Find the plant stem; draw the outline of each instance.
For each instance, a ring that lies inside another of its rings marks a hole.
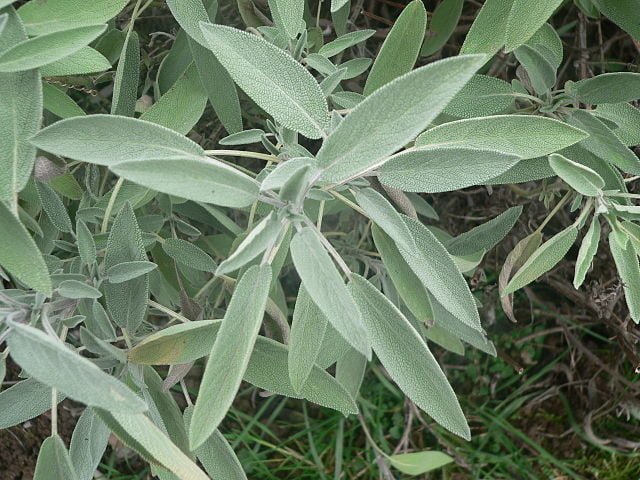
[[[171,317],[176,319],[184,323],[188,323],[191,321],[185,317],[178,313],[174,312],[168,308],[152,300],[147,301],[150,306],[165,313]]]

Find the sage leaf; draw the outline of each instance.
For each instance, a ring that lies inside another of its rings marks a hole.
[[[374,222],[390,237],[401,247],[411,250],[417,247],[409,229],[403,220],[402,216],[398,213],[388,200],[373,189],[368,188],[356,191],[355,198],[358,203]]]
[[[111,166],[111,170],[118,175],[130,181],[157,191],[199,202],[209,203],[222,206],[241,208],[252,204],[256,199],[259,189],[259,185],[254,179],[232,167],[216,159],[208,158],[178,157],[174,158],[152,159],[120,162]],[[167,178],[172,179],[168,183]]]
[[[235,453],[221,432],[217,430],[198,448],[194,452],[208,474],[212,478],[217,478],[231,480],[246,480],[247,478]],[[194,407],[190,406],[184,410],[184,418],[185,428],[189,431]]]
[[[58,293],[65,298],[76,299],[88,298],[95,299],[102,297],[102,293],[97,289],[81,281],[75,280],[65,280],[58,285]]]
[[[536,280],[542,275],[550,270],[562,260],[573,244],[576,240],[578,231],[576,227],[572,225],[554,236],[535,251],[515,274],[505,288],[501,295],[506,296],[520,289]]]
[[[171,238],[165,240],[162,245],[164,252],[178,262],[197,270],[211,272],[215,272],[217,266],[212,258],[200,248],[194,244],[185,240]]]
[[[353,399],[357,399],[366,371],[368,362],[366,357],[353,348],[349,347],[346,353],[337,360],[336,365],[336,379],[347,391]]]
[[[606,0],[593,0],[593,2],[602,13],[608,18],[632,35],[636,41],[640,40],[640,30],[635,13],[638,6],[636,0],[620,0],[616,1]]]
[[[273,214],[269,214],[268,216],[256,225],[242,241],[231,255],[219,265],[215,272],[217,276],[235,271],[252,261],[261,253],[271,246],[275,244],[282,231],[283,224],[275,218]]]
[[[209,480],[207,475],[181,450],[173,443],[162,430],[158,427],[145,414],[125,414],[100,410],[95,410],[99,416],[122,442],[139,453],[147,460],[162,466],[171,472],[180,480]]]
[[[548,49],[542,45],[537,48],[533,48],[526,44],[517,48],[514,53],[518,61],[526,71],[530,82],[533,87],[534,91],[541,95],[549,91],[556,84],[556,68],[550,59],[551,55]]]
[[[52,286],[48,270],[42,255],[36,244],[26,229],[7,207],[4,203],[0,201],[0,226],[3,233],[0,237],[0,265],[19,280],[29,287],[51,297]]]
[[[422,0],[414,0],[405,7],[389,32],[374,62],[364,87],[364,95],[368,95],[398,77],[411,71],[418,57],[425,33],[427,22],[427,15]]]
[[[48,184],[40,182],[36,182],[36,189],[41,203],[44,210],[52,224],[61,232],[72,232],[73,230],[72,223],[66,208],[59,196],[56,193]]]
[[[109,268],[106,273],[109,281],[112,284],[122,283],[139,277],[152,271],[157,268],[157,264],[146,261],[129,261],[117,264]]]
[[[70,55],[80,50],[104,32],[106,25],[92,25],[48,34],[25,40],[19,43],[0,54],[0,72],[15,72],[29,70],[43,66]]]
[[[42,86],[43,100],[43,107],[55,115],[61,118],[69,118],[77,116],[83,116],[87,114],[64,92],[60,89],[49,84],[50,83],[43,82]]]
[[[199,44],[206,47],[207,45],[206,41],[199,26],[201,22],[210,22],[210,17],[204,5],[202,0],[166,0],[173,16],[188,35]]]
[[[40,448],[34,474],[34,480],[55,480],[60,479],[79,480],[75,470],[63,441],[56,433],[44,440]]]
[[[71,461],[76,471],[79,480],[92,480],[106,449],[111,432],[101,419],[98,417],[92,409],[86,408],[81,415],[77,422],[72,435],[69,452]]]
[[[327,318],[313,301],[309,295],[305,287],[301,284],[294,310],[289,342],[288,363],[288,372],[292,387],[297,392],[301,392],[315,364],[327,326]]]
[[[125,282],[113,284],[105,281],[103,288],[107,307],[114,322],[121,327],[133,333],[141,324],[145,316],[149,293],[149,278],[146,274]],[[127,202],[115,218],[108,238],[104,262],[104,266],[107,271],[114,266],[124,262],[141,261],[147,260],[140,230],[131,205]]]
[[[512,51],[529,40],[536,32],[548,19],[561,4],[563,0],[539,0],[533,4],[526,0],[514,0],[508,17],[505,34],[505,45],[507,53]]]
[[[72,399],[90,406],[95,406],[114,412],[133,413],[146,411],[147,405],[124,384],[104,372],[89,360],[72,351],[60,341],[33,327],[21,324],[13,323],[7,341],[10,348],[12,357],[26,372],[39,381],[59,390]],[[32,352],[39,352],[35,356]]]
[[[32,143],[39,148],[54,154],[85,162],[111,166],[119,162],[184,158],[199,159],[205,155],[203,149],[194,142],[172,130],[146,121],[114,115],[104,115],[99,114],[80,118],[72,118],[57,122],[42,130],[32,139]]]
[[[629,309],[630,316],[636,324],[640,323],[640,267],[638,261],[638,254],[633,246],[628,243],[624,249],[615,238],[615,232],[609,233],[609,246],[619,275],[624,289],[626,302]]]
[[[640,109],[627,103],[618,103],[614,104],[601,104],[592,112],[600,118],[615,123],[617,128],[612,129],[618,138],[627,146],[634,146],[640,144],[640,133],[636,127],[640,119]]]
[[[429,28],[419,53],[423,57],[432,55],[438,52],[447,42],[455,30],[461,16],[464,0],[444,0],[438,4],[432,15]]]
[[[98,51],[88,46],[86,46],[71,55],[44,66],[39,69],[43,77],[50,77],[80,75],[84,75],[106,71],[110,69],[111,65],[107,59]]]
[[[189,432],[189,441],[192,449],[199,448],[216,429],[230,407],[239,387],[248,364],[262,321],[271,283],[271,266],[265,265],[260,267],[254,266],[248,269],[237,284],[215,342],[209,356],[197,399]]]
[[[418,452],[392,455],[389,459],[392,466],[404,473],[410,475],[420,475],[440,468],[453,462],[454,459],[442,452],[434,451],[425,451],[423,452]]]
[[[272,190],[277,190],[281,188],[294,176],[303,169],[308,167],[312,167],[314,163],[312,159],[304,157],[297,157],[280,163],[262,180],[261,187],[261,191]]]
[[[295,39],[300,32],[305,29],[305,23],[303,17],[305,4],[304,0],[269,0],[269,6],[276,24],[280,24],[290,39]]]
[[[463,147],[439,147],[427,146],[403,151],[391,157],[389,161],[382,166],[378,173],[378,178],[382,184],[409,192],[421,192],[430,193],[451,191],[475,185],[482,184],[509,170],[520,162],[522,158],[515,155],[492,150]],[[470,159],[472,164],[467,163]]]
[[[421,147],[463,147],[492,150],[526,159],[534,158],[549,154],[579,142],[588,137],[588,133],[559,121],[541,116],[525,115],[499,115],[477,118],[465,119],[443,124],[426,131],[416,139],[416,146]]]
[[[48,0],[44,2],[37,0],[31,0],[19,8],[18,12],[30,36],[37,36],[77,27],[105,23],[119,13],[127,4],[129,0],[96,0],[89,3],[82,0]]]
[[[111,110],[111,115],[118,115],[130,117],[134,117],[136,103],[138,96],[137,92],[140,70],[140,52],[139,37],[135,31],[131,29],[126,36],[116,71],[114,82]]]
[[[446,429],[466,439],[470,439],[470,431],[455,394],[423,339],[402,314],[389,300],[363,277],[354,274],[349,285],[349,289],[363,315],[363,319],[371,340],[374,351],[391,377],[412,401]]]
[[[313,139],[325,136],[325,130],[328,119],[328,108],[324,95],[317,82],[305,68],[283,51],[255,35],[249,34],[233,28],[221,25],[201,24],[201,28],[208,46],[241,89],[278,122],[284,126]]]
[[[599,174],[588,167],[573,161],[559,154],[554,154],[549,157],[550,165],[556,173],[559,176],[576,191],[583,195],[593,197],[599,195],[605,186],[605,182]]]
[[[95,242],[92,234],[85,222],[78,218],[76,225],[77,244],[80,257],[85,265],[93,265],[96,261],[97,256]]]
[[[288,371],[288,352],[286,346],[266,337],[259,337],[244,375],[244,380],[260,388],[273,393],[294,398],[303,398],[319,405],[339,411],[345,415],[358,413],[358,408],[355,401],[346,389],[333,377],[319,367],[314,366],[300,393],[296,393],[290,382]]]
[[[249,130],[240,131],[231,134],[224,138],[220,139],[219,143],[226,146],[243,145],[260,142],[265,132],[260,129],[247,129]],[[289,162],[285,162],[278,165],[284,165]]]
[[[417,69],[398,78],[377,90],[356,106],[324,142],[317,155],[318,165],[325,170],[322,177],[325,182],[341,182],[357,176],[383,163],[387,157],[410,141],[432,121],[469,80],[475,71],[484,61],[484,56],[462,56],[436,62]],[[448,78],[448,82],[442,82],[443,74]],[[393,129],[387,128],[393,124]]]
[[[375,30],[368,29],[364,29],[348,33],[340,36],[336,39],[322,46],[318,51],[319,54],[327,58],[332,57],[355,45],[364,41],[371,37],[375,32]]]
[[[308,227],[296,233],[290,245],[292,259],[298,273],[310,296],[313,301],[345,340],[355,348],[369,358],[371,354],[369,341],[367,333],[363,326],[361,316],[356,306],[351,298],[339,273],[314,230]]]
[[[583,284],[587,273],[593,261],[599,245],[601,234],[601,228],[599,219],[597,215],[595,215],[587,232],[582,241],[577,257],[573,283],[574,287],[577,289]]]
[[[510,208],[493,219],[466,232],[457,236],[445,245],[447,249],[452,255],[461,256],[469,255],[481,251],[489,251],[494,247],[509,233],[516,223],[523,210],[522,206]]]
[[[480,319],[476,304],[467,284],[450,255],[442,244],[437,239],[431,231],[417,221],[406,216],[403,217],[413,236],[417,246],[417,250],[406,250],[400,247],[399,251],[409,266],[425,287],[449,312],[471,328],[481,330]]]
[[[0,429],[6,429],[27,421],[39,416],[45,412],[51,409],[52,400],[51,387],[32,378],[20,381],[0,392]],[[56,399],[59,404],[65,397],[64,394],[59,392]]]
[[[473,54],[484,53],[489,55],[493,55],[503,47],[505,41],[504,34],[514,2],[514,0],[486,0],[476,17],[465,39],[460,52],[462,54]]]
[[[461,118],[469,118],[480,117],[499,114],[513,109],[515,104],[512,88],[510,84],[500,79],[483,75],[474,75],[470,80],[444,109],[443,113]]]

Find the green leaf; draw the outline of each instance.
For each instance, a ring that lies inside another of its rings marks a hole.
[[[217,430],[194,452],[210,477],[215,479],[236,480],[246,480],[246,476],[238,459],[234,451],[220,431]],[[193,410],[193,406],[188,406],[184,412],[184,418],[185,428],[189,431]]]
[[[609,233],[609,246],[619,275],[624,289],[626,302],[629,309],[630,316],[636,324],[640,323],[640,267],[638,261],[638,254],[633,246],[628,242],[626,248],[621,247],[615,237],[615,232]]]
[[[444,374],[422,338],[402,314],[389,300],[363,277],[354,274],[348,288],[362,313],[362,317],[370,337],[374,351],[391,377],[412,401],[446,429],[466,439],[470,439],[470,431],[457,399]]]
[[[80,257],[82,261],[85,265],[93,265],[96,261],[97,254],[96,253],[96,248],[92,233],[84,222],[78,218],[77,221],[76,226],[77,244]]]
[[[592,222],[587,232],[582,241],[577,258],[573,283],[574,286],[577,290],[583,283],[597,251],[601,235],[601,228],[598,216],[594,215]]]
[[[128,357],[131,362],[142,364],[157,365],[170,365],[190,363],[209,354],[211,350],[221,324],[222,320],[203,320],[171,326],[148,336],[141,342],[129,351]]]
[[[583,110],[574,110],[573,114],[566,120],[570,123],[588,132],[590,136],[581,142],[580,145],[601,159],[618,167],[625,172],[635,174],[640,174],[640,160],[632,151],[628,149],[605,123],[587,111]]]
[[[207,97],[203,90],[196,67],[192,64],[165,94],[150,108],[141,115],[140,119],[152,122],[172,129],[182,134],[188,133],[200,119],[206,106]]]
[[[355,193],[355,198],[358,203],[369,216],[387,235],[393,239],[396,244],[406,249],[415,249],[416,245],[409,229],[404,222],[402,217],[389,202],[381,194],[370,188],[360,190]]]
[[[550,270],[563,259],[577,238],[578,231],[576,226],[572,225],[554,236],[534,252],[512,278],[504,290],[501,295],[506,296],[520,289],[534,281],[542,275]]]
[[[271,282],[271,266],[265,265],[260,267],[254,266],[248,269],[237,284],[209,357],[196,402],[189,435],[191,448],[198,448],[216,429],[230,407],[242,380],[262,322]]]
[[[379,169],[378,178],[382,184],[410,192],[426,192],[431,193],[457,190],[486,182],[507,171],[520,162],[521,158],[515,155],[492,150],[463,147],[440,147],[425,146],[404,151],[394,156]],[[468,163],[469,159],[473,159],[472,163]]]
[[[79,480],[75,470],[63,441],[57,434],[53,435],[45,439],[40,448],[34,474],[34,480],[57,480],[61,479],[70,480]]]
[[[554,154],[549,157],[550,165],[558,176],[559,176],[569,185],[575,190],[581,194],[587,196],[598,196],[602,191],[605,186],[605,182],[599,174],[588,167],[573,161],[559,154]]]
[[[515,104],[511,85],[500,79],[483,75],[474,75],[471,79],[460,91],[446,107],[443,112],[446,114],[462,118],[468,118],[479,117],[498,114],[513,109]]]
[[[422,0],[414,0],[405,7],[389,32],[376,58],[364,88],[364,95],[368,95],[398,77],[411,71],[415,64],[424,38],[427,21],[427,15]]]
[[[208,22],[212,20],[205,7],[202,0],[166,0],[173,16],[188,35],[199,44],[206,47],[207,43],[199,26],[201,22]]]
[[[317,156],[319,166],[325,169],[322,179],[327,182],[341,182],[359,175],[383,163],[387,157],[410,141],[434,119],[484,62],[484,56],[462,56],[436,62],[408,73],[379,89],[362,101],[340,124],[323,144]],[[441,82],[445,75],[448,82]]]
[[[0,72],[15,72],[33,69],[48,64],[72,54],[80,50],[104,32],[106,25],[92,25],[44,35],[23,41],[0,54]]]
[[[324,57],[329,58],[334,56],[353,46],[366,40],[372,36],[375,32],[375,30],[367,29],[363,29],[348,33],[339,37],[336,39],[324,45],[319,49],[318,53]]]
[[[216,275],[220,275],[235,271],[247,264],[268,248],[275,244],[281,233],[283,224],[275,218],[273,214],[270,214],[256,225],[242,241],[231,255],[219,265],[216,271]]]
[[[335,376],[337,381],[345,388],[353,399],[357,398],[365,375],[368,362],[366,357],[353,348],[349,347],[346,353],[337,360],[336,365],[336,372]]]
[[[102,297],[102,293],[95,288],[81,281],[75,280],[65,280],[58,285],[58,293],[65,298],[76,299],[89,298],[96,299]]]
[[[294,310],[289,342],[288,365],[288,372],[292,387],[297,392],[301,392],[315,364],[319,352],[321,348],[328,322],[327,318],[313,301],[309,295],[305,287],[301,284]]]
[[[417,246],[416,250],[411,251],[399,248],[401,254],[411,269],[429,291],[449,312],[471,328],[481,330],[480,319],[474,298],[467,284],[450,255],[429,229],[416,220],[404,216],[406,223],[412,233]]]
[[[505,42],[504,35],[511,10],[515,0],[486,0],[473,23],[466,37],[460,52],[462,54],[471,54],[482,53],[493,55],[501,49]]]
[[[134,30],[130,30],[126,37],[118,63],[114,83],[111,108],[111,115],[120,115],[130,117],[134,117],[136,103],[138,96],[138,86],[140,70],[140,51],[139,38],[137,34]]]
[[[438,4],[432,15],[430,25],[420,51],[420,56],[429,56],[438,52],[446,43],[454,32],[461,16],[464,0],[444,0]]]
[[[32,143],[41,149],[58,155],[85,162],[103,165],[113,165],[119,162],[184,158],[201,159],[204,155],[204,150],[194,142],[170,129],[146,121],[119,116],[98,114],[80,118],[73,118],[60,121],[42,130],[32,139]]]
[[[305,23],[303,17],[305,4],[304,0],[269,0],[269,6],[276,25],[281,25],[286,33],[291,39],[295,39],[300,32],[305,29]]]
[[[29,287],[51,297],[52,286],[48,270],[41,253],[36,244],[26,229],[5,205],[0,200],[0,228],[3,233],[0,237],[0,265],[8,272]]]
[[[321,368],[314,366],[300,393],[295,391],[290,381],[288,373],[288,352],[286,346],[264,337],[259,336],[244,376],[244,380],[261,389],[280,395],[284,395],[293,398],[303,398],[319,405],[339,411],[345,415],[358,413],[358,408],[354,400],[346,389],[333,377]]]
[[[77,116],[83,116],[87,114],[62,90],[44,81],[42,85],[43,93],[43,107],[55,115],[61,118],[69,118]]]
[[[507,22],[505,34],[505,45],[507,53],[512,51],[529,40],[536,32],[541,27],[546,23],[549,18],[561,4],[563,0],[539,0],[533,3],[527,0],[514,0]]]
[[[510,208],[493,219],[482,224],[464,233],[459,235],[445,245],[447,249],[452,255],[461,256],[469,255],[481,251],[489,251],[494,247],[509,233],[516,223],[523,210],[522,206]]]
[[[177,157],[172,159],[168,158],[121,162],[111,166],[112,171],[123,178],[152,189],[158,191],[190,200],[224,206],[241,208],[250,205],[255,201],[260,186],[254,179],[232,167],[218,160],[211,158],[195,159],[191,157]],[[167,182],[167,178],[171,178],[171,182]]]
[[[157,265],[154,263],[146,261],[130,261],[117,264],[111,267],[107,271],[107,277],[110,283],[115,284],[125,282],[139,277],[156,269]]]
[[[633,101],[640,98],[640,73],[622,72],[611,73],[603,74],[576,82],[571,86],[571,91],[579,101],[589,104],[610,104]]]
[[[542,95],[550,90],[556,84],[556,68],[551,61],[552,54],[545,46],[537,46],[540,48],[533,48],[526,44],[517,48],[514,53],[518,61],[526,71],[530,82],[535,92]]]
[[[40,35],[82,26],[93,25],[104,23],[118,14],[128,2],[128,0],[94,0],[88,3],[82,0],[48,0],[44,2],[37,0],[32,0],[19,8],[18,12],[30,36]]]
[[[40,68],[41,76],[46,77],[66,76],[75,75],[83,75],[105,71],[110,69],[111,65],[107,59],[98,51],[90,47],[86,46],[71,55],[44,66]]]
[[[0,429],[6,429],[25,422],[38,416],[51,409],[52,397],[51,389],[48,385],[39,382],[32,378],[20,381],[0,392]],[[62,401],[66,396],[59,392],[57,398],[58,403]]]
[[[237,145],[244,145],[253,143],[257,143],[261,142],[262,136],[266,134],[263,130],[259,129],[247,129],[249,130],[240,131],[236,133],[231,134],[219,140],[220,145],[230,146]],[[282,165],[286,164],[288,162],[284,162]]]
[[[597,108],[591,112],[599,117],[615,124],[617,128],[612,129],[615,135],[627,146],[634,146],[640,144],[640,131],[637,127],[640,121],[640,109],[627,103],[617,103],[615,104],[600,104]]]
[[[0,110],[2,117],[0,124],[0,201],[7,200],[16,203],[17,195],[27,184],[35,161],[36,151],[35,147],[29,143],[29,139],[39,130],[42,118],[42,89],[40,76],[37,70],[12,73],[0,73]],[[15,45],[27,38],[23,28],[14,10],[11,8],[6,11],[8,15],[4,30],[0,36],[0,54]]]
[[[311,298],[330,322],[345,340],[355,348],[369,358],[371,354],[369,340],[363,325],[361,316],[356,306],[351,298],[339,273],[314,230],[309,227],[301,230],[294,236],[290,246],[291,254],[295,267]]]
[[[494,150],[507,154],[518,156],[522,159],[527,159],[544,156],[579,142],[588,137],[587,133],[557,120],[539,116],[529,115],[499,115],[460,120],[443,124],[428,130],[421,134],[416,140],[416,146],[423,147],[464,147],[480,149]]]
[[[143,275],[126,282],[114,284],[105,281],[103,288],[109,313],[116,324],[132,333],[139,327],[145,316],[149,293],[149,275]],[[104,267],[107,271],[114,266],[124,262],[141,261],[147,260],[140,230],[131,205],[127,202],[118,214],[112,225],[107,244],[104,263]]]
[[[441,452],[435,451],[424,451],[420,452],[393,455],[389,458],[391,465],[403,473],[415,476],[419,475],[441,468],[446,465],[453,462],[453,458]]]
[[[147,407],[145,403],[125,385],[115,378],[104,372],[89,360],[72,351],[60,341],[35,328],[25,325],[13,323],[7,341],[12,357],[29,375],[53,388],[57,389],[69,397],[81,403],[106,409],[112,412],[121,412],[129,414],[145,411]]]
[[[282,50],[259,37],[233,28],[220,25],[202,24],[201,28],[209,47],[240,88],[279,123],[312,139],[323,137],[328,119],[328,108],[324,95],[317,82],[307,70]]]
[[[169,238],[164,241],[162,245],[164,252],[178,262],[183,264],[189,267],[200,271],[215,272],[217,266],[212,258],[204,251],[201,248],[190,242],[182,239]]]
[[[638,0],[593,0],[593,2],[604,15],[632,35],[636,41],[640,40],[640,25],[637,20],[637,12],[640,5]]]
[[[206,474],[181,450],[169,439],[163,431],[159,428],[144,414],[125,414],[97,410],[95,411],[119,439],[126,445],[135,450],[152,463],[161,465],[172,473],[180,480],[210,480]]]
[[[72,463],[77,473],[78,480],[92,480],[99,464],[106,449],[111,432],[105,424],[95,413],[92,409],[86,408],[82,413],[75,426],[71,440],[69,452]]]
[[[59,231],[68,233],[73,231],[72,223],[66,208],[59,196],[56,193],[48,184],[40,182],[35,182],[38,195],[43,208],[48,217],[51,222]]]

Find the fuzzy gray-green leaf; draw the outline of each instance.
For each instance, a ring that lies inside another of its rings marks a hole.
[[[573,284],[577,290],[583,283],[597,251],[600,240],[601,232],[601,228],[599,219],[597,215],[594,215],[591,225],[583,239],[581,245],[576,262]]]

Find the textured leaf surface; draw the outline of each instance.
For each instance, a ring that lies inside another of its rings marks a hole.
[[[502,293],[502,297],[508,295],[538,279],[542,275],[550,270],[563,259],[575,241],[577,237],[578,230],[575,226],[571,226],[554,236],[533,253],[513,277]]]
[[[2,231],[0,238],[0,265],[19,280],[28,286],[48,296],[51,295],[52,287],[48,270],[41,253],[36,244],[26,229],[7,207],[0,201],[0,227]]]
[[[43,66],[70,55],[80,50],[104,32],[106,25],[93,25],[49,34],[25,40],[8,49],[0,55],[0,72],[14,72],[28,70]]]
[[[585,236],[582,241],[576,262],[573,284],[577,290],[583,283],[597,251],[601,235],[601,228],[598,216],[594,216],[591,224]]]
[[[461,50],[460,54],[469,54],[484,53],[492,55],[502,48],[504,44],[504,34],[514,0],[486,0],[471,27],[466,37]]]
[[[516,223],[522,212],[523,207],[519,206],[510,208],[493,219],[457,236],[450,242],[445,245],[448,251],[453,255],[462,256],[481,251],[487,251],[491,249],[496,245],[509,233]]]
[[[573,161],[559,154],[554,154],[549,157],[550,165],[556,173],[560,177],[575,190],[583,195],[590,196],[595,196],[599,195],[606,183],[599,174],[588,167]]]
[[[463,118],[469,118],[493,115],[507,111],[514,107],[514,100],[512,88],[510,84],[500,79],[483,75],[474,75],[470,80],[444,109],[444,113],[453,116]]]
[[[77,116],[83,116],[87,114],[62,90],[44,81],[42,85],[43,95],[43,107],[55,115],[61,118],[69,118]]]
[[[453,462],[453,458],[441,452],[435,451],[420,452],[392,455],[390,459],[391,464],[397,469],[404,473],[411,475],[420,475],[442,467]]]
[[[368,95],[382,86],[413,69],[423,41],[427,22],[427,15],[422,0],[414,0],[405,7],[388,34],[375,60],[364,87],[364,95]]]
[[[306,69],[285,52],[255,35],[249,34],[233,28],[220,25],[203,24],[201,28],[208,46],[241,89],[277,121],[286,127],[299,132],[310,138],[319,138],[325,135],[325,129],[328,119],[328,108],[324,95],[317,82]]]
[[[420,56],[429,56],[439,51],[447,42],[455,30],[461,16],[464,0],[442,0],[432,14],[430,25],[420,51]]]
[[[185,158],[203,158],[204,150],[194,142],[170,129],[146,121],[113,115],[92,115],[84,118],[75,118],[59,121],[41,131],[31,140],[37,147],[58,155],[90,163],[108,165],[131,160],[151,160]]]
[[[365,29],[351,32],[340,36],[336,39],[324,45],[319,49],[318,53],[323,56],[329,58],[334,56],[353,46],[366,40],[374,34],[376,30]]]
[[[146,311],[149,292],[149,275],[143,275],[128,281],[114,284],[106,282],[103,288],[105,294],[107,307],[115,323],[133,333],[143,321]],[[133,210],[128,201],[118,214],[112,225],[107,244],[104,265],[107,270],[123,262],[140,261],[146,261],[147,259],[140,230]]]
[[[636,41],[640,40],[640,22],[637,14],[640,3],[636,0],[594,0],[593,2],[604,15],[621,27],[634,37]]]
[[[31,376],[48,385],[59,390],[71,398],[87,405],[100,407],[110,411],[133,413],[145,411],[148,406],[121,382],[104,372],[89,360],[72,351],[58,340],[35,328],[25,325],[13,324],[7,342],[11,350],[11,357]]]
[[[83,75],[93,73],[102,72],[110,69],[111,65],[107,59],[99,52],[92,48],[87,46],[68,56],[47,65],[41,67],[40,71],[43,77],[65,76],[72,75]]]
[[[129,117],[133,117],[135,112],[135,107],[138,96],[137,92],[140,70],[140,49],[139,38],[136,32],[132,30],[127,34],[118,63],[114,83],[111,110],[111,115],[120,115]]]
[[[305,228],[294,236],[290,248],[295,267],[312,299],[343,338],[355,348],[366,356],[370,358],[370,345],[359,311],[350,296],[341,277],[332,260],[314,231],[310,228]]]
[[[82,26],[94,25],[104,23],[118,14],[128,2],[128,0],[94,0],[87,2],[80,0],[48,0],[44,2],[37,0],[32,0],[19,8],[18,12],[26,28],[29,35],[40,35]]]
[[[505,34],[505,45],[507,51],[511,51],[528,41],[536,32],[549,18],[562,2],[562,0],[539,0],[533,3],[528,0],[514,0],[507,22]]]
[[[92,479],[106,449],[111,432],[101,419],[98,417],[92,409],[88,408],[83,411],[75,426],[71,440],[69,452],[72,463],[76,471],[79,480],[90,480]]]
[[[56,480],[60,479],[77,480],[78,478],[68,452],[61,438],[56,433],[44,440],[40,448],[34,474],[34,480]]]
[[[191,448],[198,448],[213,433],[226,414],[234,399],[248,364],[260,328],[271,283],[271,266],[252,267],[245,273],[237,284],[209,357],[195,406],[189,434]]]
[[[107,270],[107,276],[110,283],[122,283],[139,277],[157,268],[157,265],[151,262],[145,261],[130,261],[117,264]]]
[[[624,72],[611,73],[603,74],[576,82],[572,87],[577,99],[584,103],[593,104],[608,104],[633,101],[640,98],[640,73]]]
[[[38,416],[51,409],[51,387],[32,378],[30,378],[19,382],[5,389],[0,392],[0,428],[5,429],[27,421]],[[64,394],[58,393],[57,400],[59,404],[64,398]]]
[[[518,156],[523,159],[528,159],[546,155],[584,140],[588,135],[583,131],[559,121],[540,116],[526,115],[500,115],[471,119],[466,119],[448,123],[429,129],[417,138],[416,145],[434,147],[438,146],[449,147],[454,146],[494,150],[504,153]]]
[[[463,56],[435,62],[429,65],[415,70],[378,89],[359,104],[340,124],[323,144],[317,156],[319,166],[325,169],[322,179],[329,182],[340,182],[358,175],[384,162],[388,156],[409,142],[433,120],[469,80],[475,71],[484,61],[484,56]],[[441,81],[446,76],[448,82]]]
[[[622,248],[614,236],[616,234],[612,232],[609,236],[609,247],[613,256],[617,270],[623,285],[626,301],[631,317],[637,325],[640,321],[640,267],[638,261],[638,255],[631,243],[627,243],[626,248]]]
[[[175,260],[194,269],[203,271],[214,272],[216,268],[216,264],[210,256],[200,248],[194,244],[186,240],[181,239],[169,238],[164,241],[163,246],[165,253]]]
[[[305,29],[305,24],[303,19],[305,2],[302,0],[270,0],[269,5],[276,23],[281,23],[289,38],[295,39],[299,32]]]
[[[374,351],[392,378],[406,395],[418,406],[448,430],[466,439],[470,439],[470,431],[454,392],[425,342],[398,309],[380,292],[363,277],[354,274],[349,285],[349,289],[362,313],[364,322],[370,337]]]

